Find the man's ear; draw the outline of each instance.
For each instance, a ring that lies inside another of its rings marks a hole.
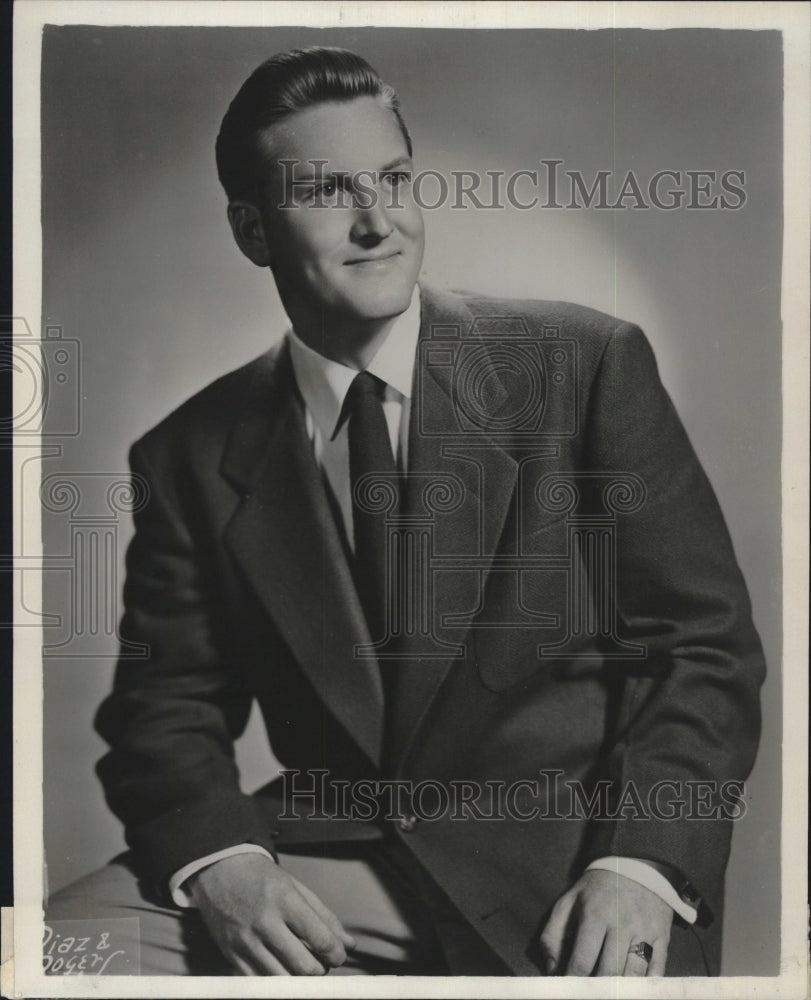
[[[242,201],[231,201],[228,206],[228,218],[236,242],[243,254],[255,264],[260,267],[269,267],[271,256],[260,211],[251,203]]]

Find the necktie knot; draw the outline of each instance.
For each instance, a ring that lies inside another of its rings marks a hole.
[[[350,410],[354,409],[355,405],[363,399],[374,398],[381,401],[385,391],[385,382],[365,369],[357,374],[350,385],[346,399],[347,405]]]

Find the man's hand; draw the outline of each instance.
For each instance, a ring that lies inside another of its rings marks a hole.
[[[541,948],[547,960],[547,974],[578,976],[602,975],[617,976],[660,976],[664,974],[673,915],[673,909],[653,892],[622,875],[602,870],[592,870],[584,873],[577,883],[557,901],[540,939]],[[628,954],[630,948],[641,941],[652,945],[653,954],[649,964],[640,956]]]
[[[331,967],[340,966],[346,959],[346,948],[355,948],[355,941],[345,930],[336,916],[306,887],[265,856],[254,853],[234,855],[216,862],[191,876],[187,885],[209,931],[227,959],[244,975],[324,975]]]

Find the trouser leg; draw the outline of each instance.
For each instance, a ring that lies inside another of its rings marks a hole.
[[[212,941],[197,911],[164,907],[146,897],[125,854],[109,864],[54,894],[49,901],[45,911],[46,938],[51,931],[50,940],[90,936],[87,947],[96,949],[100,936],[112,960],[102,971],[108,974],[176,975],[229,975],[232,971]],[[96,973],[102,968],[94,966],[80,971]],[[52,960],[51,971],[62,971]],[[46,956],[50,945],[46,942]]]
[[[126,854],[53,895],[46,909],[46,924],[51,930],[51,940],[90,936],[94,945],[99,935],[108,934],[106,956],[116,954],[104,971],[109,974],[175,975],[230,975],[234,973],[215,945],[197,911],[165,907],[146,897]],[[391,974],[436,975],[448,972],[430,920],[403,872],[384,860],[378,847],[320,855],[280,854],[280,864],[323,900],[357,939],[358,947],[333,974],[350,975]],[[90,973],[99,972],[97,967],[81,970]]]
[[[418,898],[420,907],[430,923],[432,931],[439,943],[448,974],[456,976],[506,976],[513,975],[512,971],[475,930],[429,874],[405,846],[397,841],[390,841],[383,849],[386,861],[401,875],[412,897]]]
[[[331,849],[329,854],[317,856],[301,853],[280,853],[279,860],[285,870],[311,889],[338,917],[357,942],[357,948],[348,954],[346,964],[330,971],[332,975],[383,974],[394,975],[443,975],[448,973],[448,967],[430,915],[417,894],[407,872],[392,863],[381,843],[361,847],[343,846]]]

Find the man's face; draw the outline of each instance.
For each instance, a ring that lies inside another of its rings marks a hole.
[[[320,322],[331,315],[344,321],[371,321],[396,316],[408,307],[421,264],[424,245],[424,231],[421,213],[411,194],[411,164],[406,143],[393,113],[376,98],[363,97],[344,103],[325,103],[306,109],[269,128],[263,139],[269,167],[260,205],[272,271],[287,311]]]

